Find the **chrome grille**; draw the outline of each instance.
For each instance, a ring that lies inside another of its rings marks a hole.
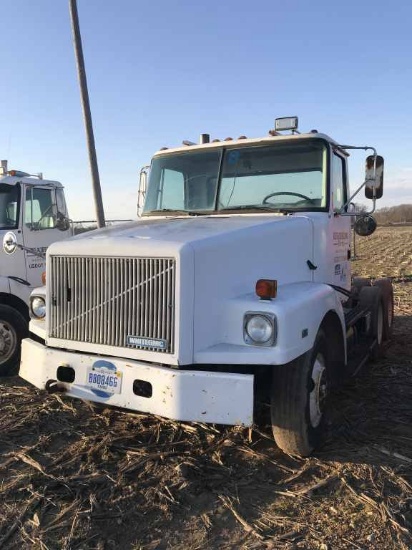
[[[51,256],[50,283],[51,287],[50,319],[49,333],[50,337],[113,346],[135,348],[174,353],[175,279],[175,260],[168,258],[106,258]],[[135,337],[133,345],[129,340],[130,336]]]

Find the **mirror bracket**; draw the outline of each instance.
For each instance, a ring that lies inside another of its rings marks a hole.
[[[351,196],[348,200],[341,208],[337,213],[338,215],[347,216],[356,216],[359,215],[355,212],[347,212],[345,209],[351,204],[354,197],[358,195],[358,194],[366,185],[367,181],[365,180],[361,185]],[[373,203],[372,208],[370,211],[365,213],[365,214],[369,215],[375,212],[376,206],[376,197],[375,197],[373,198],[372,199]]]

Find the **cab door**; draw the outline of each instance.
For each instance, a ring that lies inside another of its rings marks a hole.
[[[22,190],[22,186],[14,181],[10,184],[3,181],[0,185],[0,235],[2,246],[0,250],[0,286],[2,292],[10,292],[20,297],[25,300],[27,292],[24,292],[27,278],[26,268],[25,253],[19,246],[23,245],[23,238],[21,229],[22,221],[21,202]]]
[[[332,151],[331,166],[331,206],[332,216],[330,220],[331,229],[330,236],[333,262],[331,266],[332,270],[331,277],[333,284],[350,290],[351,282],[351,268],[350,264],[351,248],[351,216],[340,216],[339,212],[346,203],[348,199],[348,195],[346,165],[345,159],[339,151]]]
[[[23,221],[22,226],[26,265],[28,282],[34,287],[42,285],[42,274],[45,270],[46,261],[44,256],[49,245],[70,236],[72,232],[68,219],[63,193],[63,189],[52,186],[26,185],[24,189],[23,214]]]

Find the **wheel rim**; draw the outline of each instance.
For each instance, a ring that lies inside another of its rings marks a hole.
[[[309,409],[311,425],[316,428],[319,424],[323,415],[327,391],[325,360],[322,354],[318,353],[314,362],[311,376],[312,380],[312,389],[309,394]]]
[[[15,329],[8,323],[4,321],[0,321],[0,364],[4,364],[6,362],[11,358],[15,351],[17,344],[17,335]]]

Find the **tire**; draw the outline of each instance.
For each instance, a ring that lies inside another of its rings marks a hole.
[[[313,348],[303,355],[289,363],[278,367],[274,373],[271,396],[271,420],[273,433],[276,444],[287,454],[304,457],[309,455],[323,440],[325,428],[325,417],[327,398],[330,390],[328,348],[325,335],[321,329],[316,338]]]
[[[25,319],[18,311],[11,307],[6,305],[0,305],[0,376],[16,373],[18,370],[20,356],[21,340],[28,335],[28,325]]]
[[[371,342],[376,342],[371,352],[370,356],[372,360],[377,360],[381,355],[382,349],[382,345],[384,338],[384,301],[382,292],[379,286],[374,286],[370,287],[366,287],[362,288],[359,295],[359,299],[361,306],[366,307],[371,311],[371,318],[368,337],[369,336]]]
[[[374,282],[374,286],[380,287],[382,293],[383,301],[384,318],[383,319],[383,340],[386,341],[390,339],[392,335],[393,330],[394,310],[394,300],[393,287],[390,279],[385,278],[379,279]]]

